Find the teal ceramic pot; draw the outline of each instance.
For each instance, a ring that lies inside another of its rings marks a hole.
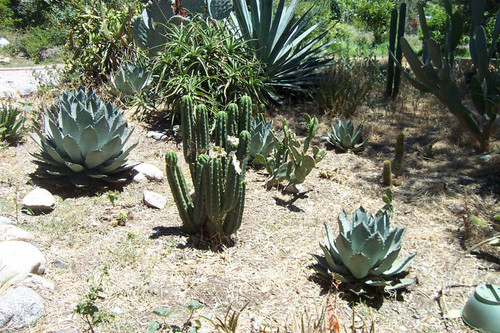
[[[462,311],[462,318],[466,324],[474,328],[482,330],[485,332],[494,333],[500,333],[500,286],[491,284],[483,284],[477,286],[474,293],[470,297]]]

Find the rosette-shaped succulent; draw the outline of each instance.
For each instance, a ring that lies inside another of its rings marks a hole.
[[[111,78],[111,82],[114,88],[118,91],[126,95],[132,95],[141,90],[151,83],[152,79],[151,74],[147,69],[139,64],[139,65],[128,63],[127,64],[120,66],[118,70]]]
[[[413,283],[414,279],[401,278],[405,270],[414,259],[415,254],[398,260],[398,258],[405,229],[390,228],[389,216],[385,211],[373,217],[360,207],[355,212],[351,221],[345,212],[338,217],[340,232],[335,240],[331,227],[326,223],[325,244],[320,246],[325,256],[313,255],[320,264],[315,267],[319,273],[327,277],[332,277],[343,282],[358,280],[368,285],[376,287],[384,287],[385,291],[405,287]]]
[[[44,133],[36,129],[32,137],[41,148],[41,152],[31,154],[35,159],[35,163],[39,165],[38,177],[52,179],[60,186],[88,187],[92,186],[101,187],[107,183],[124,183],[127,179],[127,172],[135,165],[127,163],[127,158],[131,150],[136,146],[137,142],[124,149],[134,129],[129,129],[119,108],[105,101],[91,90],[87,92],[82,87],[74,91],[65,91],[59,98],[58,102],[47,111],[44,118],[45,122]]]
[[[332,131],[327,132],[328,136],[326,138],[327,142],[334,146],[338,151],[342,152],[346,152],[350,150],[353,152],[359,152],[365,149],[364,145],[367,141],[368,137],[363,139],[362,134],[363,130],[363,126],[361,123],[354,131],[354,126],[350,120],[345,121],[339,120],[338,122],[332,125]]]

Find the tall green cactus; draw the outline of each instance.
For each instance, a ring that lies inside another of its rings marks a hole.
[[[448,18],[448,27],[446,43],[443,56],[440,45],[430,36],[426,23],[423,8],[419,6],[420,22],[424,37],[424,57],[423,62],[419,59],[405,38],[401,38],[402,49],[415,77],[411,77],[403,71],[410,81],[417,89],[434,94],[464,126],[468,129],[479,143],[481,152],[488,151],[492,127],[500,111],[500,81],[498,64],[492,59],[497,39],[500,33],[500,10],[497,14],[495,27],[491,37],[491,43],[488,49],[485,28],[479,24],[484,14],[486,0],[472,0],[472,33],[469,47],[473,63],[477,70],[471,81],[471,98],[475,108],[472,109],[464,104],[460,98],[461,94],[454,78],[454,51],[460,41],[463,28],[463,21],[460,12],[452,12],[451,0],[445,0],[444,4]]]
[[[389,44],[389,51],[387,75],[386,94],[387,97],[395,97],[399,91],[401,72],[399,67],[394,68],[394,61],[393,56],[395,55],[397,62],[401,63],[402,53],[400,40],[404,35],[406,15],[406,3],[402,2],[400,6],[399,11],[399,21],[398,18],[398,11],[396,7],[394,7],[391,13]]]
[[[165,157],[166,164],[167,178],[183,224],[187,232],[191,234],[202,233],[210,238],[214,237],[220,240],[229,238],[241,226],[245,195],[245,172],[249,153],[250,135],[248,131],[243,130],[238,133],[238,143],[229,144],[228,129],[229,124],[227,112],[221,111],[217,114],[216,127],[215,131],[217,150],[210,151],[208,112],[204,105],[199,105],[194,108],[192,100],[188,95],[181,98],[181,128],[183,139],[183,151],[185,161],[189,164],[191,177],[194,188],[193,194],[189,194],[189,189],[178,163],[176,152],[168,151]],[[238,114],[238,107],[234,111]]]

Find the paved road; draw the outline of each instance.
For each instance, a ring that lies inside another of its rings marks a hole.
[[[41,84],[57,84],[57,76],[55,70],[47,66],[37,66],[34,67],[0,68],[0,99],[13,98],[17,96],[26,96],[36,91],[38,86]],[[61,67],[59,64],[57,67]]]

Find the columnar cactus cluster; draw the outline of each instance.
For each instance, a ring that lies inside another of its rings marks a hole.
[[[245,195],[245,173],[249,152],[250,135],[247,131],[251,108],[251,100],[247,97],[243,97],[240,101],[240,106],[233,104],[228,105],[227,110],[218,112],[216,116],[215,137],[215,145],[211,144],[210,139],[208,115],[207,108],[203,105],[193,106],[192,99],[188,96],[184,96],[181,101],[181,123],[184,159],[189,165],[194,191],[191,195],[178,162],[176,152],[170,151],[165,155],[168,181],[182,221],[187,232],[191,234],[201,233],[211,238],[226,239],[236,232],[241,225]]]

